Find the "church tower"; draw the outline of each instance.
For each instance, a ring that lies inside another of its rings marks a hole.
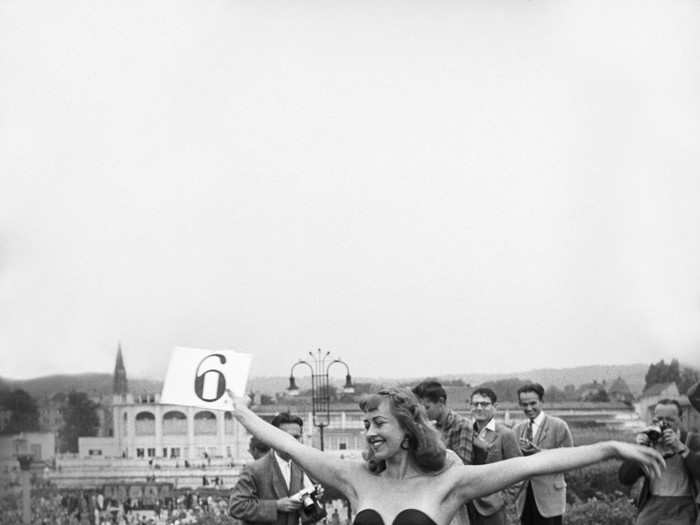
[[[125,367],[124,366],[121,345],[119,342],[113,380],[113,395],[125,396],[128,392],[128,385]]]

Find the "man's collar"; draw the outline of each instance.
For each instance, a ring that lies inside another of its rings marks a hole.
[[[496,431],[496,425],[495,418],[491,418],[488,423],[484,426],[482,430],[486,429],[487,430],[494,432]],[[478,428],[478,424],[475,420],[474,423],[474,427],[475,431],[479,431]]]
[[[273,450],[273,455],[280,466],[285,465],[289,466],[291,463],[291,457],[289,460],[285,460],[278,455],[276,451]]]
[[[533,421],[533,424],[539,426],[543,423],[545,416],[544,412],[542,411],[540,411],[540,412]]]

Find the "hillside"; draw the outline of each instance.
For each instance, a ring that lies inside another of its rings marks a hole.
[[[546,387],[553,385],[563,389],[568,383],[576,386],[596,380],[612,381],[620,375],[626,382],[635,396],[640,393],[644,385],[644,377],[650,365],[644,364],[631,364],[629,365],[599,365],[558,369],[540,369],[504,374],[456,374],[439,377],[443,380],[453,380],[460,379],[466,383],[476,385],[488,381],[515,377],[540,382]],[[68,375],[70,374],[46,376],[27,380],[13,380],[0,378],[0,388],[21,388],[35,397],[43,397],[58,392],[66,392],[73,390],[105,395],[112,393],[112,375],[100,373]],[[286,390],[288,383],[288,377],[254,377],[249,380],[249,387],[252,392],[272,394]],[[129,388],[132,393],[159,392],[162,387],[162,381],[150,379],[129,378]],[[425,378],[421,377],[407,378],[364,378],[358,377],[353,380],[359,383],[373,383],[387,386],[402,383],[416,383]],[[311,388],[310,379],[307,375],[297,377],[297,384],[301,390]],[[343,380],[339,377],[333,383],[342,386]]]
[[[68,392],[73,390],[102,395],[112,394],[113,383],[113,375],[103,373],[87,373],[85,374],[67,374],[46,376],[25,380],[13,380],[0,378],[0,387],[12,389],[23,389],[34,397],[46,397],[58,392]],[[159,392],[163,382],[149,379],[129,379],[129,388],[132,393],[151,392]]]

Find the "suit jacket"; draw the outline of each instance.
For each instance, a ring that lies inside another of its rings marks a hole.
[[[514,432],[510,429],[501,424],[496,423],[494,431],[485,428],[481,437],[488,443],[488,451],[484,463],[492,463],[515,457],[522,455]],[[503,508],[506,502],[505,496],[507,491],[513,495],[519,492],[520,484],[517,484],[504,491],[500,491],[472,501],[479,514],[483,516],[491,516]]]
[[[532,487],[533,494],[539,513],[544,517],[564,515],[566,504],[566,484],[564,474],[559,474],[545,475],[533,477],[529,481]],[[542,423],[533,439],[534,444],[541,449],[549,449],[573,446],[573,439],[569,428],[566,422],[559,418],[545,414]],[[516,500],[516,507],[518,515],[522,515],[526,497],[527,482],[525,482]],[[514,432],[518,439],[526,437],[529,420],[514,426]]]
[[[278,512],[276,506],[276,500],[295,494],[303,488],[303,470],[297,465],[292,462],[292,467],[290,489],[288,489],[282,473],[272,450],[261,458],[251,463],[242,471],[236,484],[232,490],[229,503],[229,514],[249,525],[261,524],[290,525],[299,525],[299,512],[290,513]]]
[[[700,502],[700,492],[697,485],[700,481],[700,435],[681,431],[680,439],[687,446],[690,451],[688,455],[683,461],[685,467],[690,479],[691,490],[697,497],[696,501]],[[644,477],[642,488],[636,502],[639,509],[643,507],[651,496],[650,489],[650,481],[642,469],[639,463],[632,460],[626,460],[621,464],[618,475],[620,482],[625,485],[633,485],[640,477]]]

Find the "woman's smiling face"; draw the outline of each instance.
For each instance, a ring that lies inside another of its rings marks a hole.
[[[401,446],[406,434],[402,428],[397,418],[392,414],[389,399],[384,399],[376,408],[365,413],[364,424],[366,432],[366,439],[369,448],[373,453],[375,458],[379,460],[386,460],[392,457],[402,450]]]

